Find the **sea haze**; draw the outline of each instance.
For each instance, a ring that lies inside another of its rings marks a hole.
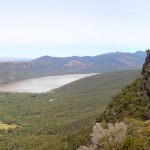
[[[0,91],[7,92],[13,92],[26,93],[24,92],[33,93],[41,93],[49,91],[53,89],[57,88],[74,81],[82,78],[94,75],[96,74],[94,73],[90,74],[71,74],[67,75],[51,76],[44,77],[40,78],[36,78],[32,79],[24,80],[13,83],[8,84],[0,85]]]

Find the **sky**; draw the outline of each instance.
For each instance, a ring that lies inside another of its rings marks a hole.
[[[150,4],[149,0],[100,0],[0,0],[0,57],[14,57],[33,58],[46,55],[62,57],[77,55],[82,56],[88,55],[92,56],[104,53],[120,51],[123,52],[134,52],[140,50],[144,51],[150,47],[150,10],[149,8]]]

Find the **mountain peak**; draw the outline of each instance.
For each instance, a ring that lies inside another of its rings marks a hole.
[[[143,78],[144,82],[145,89],[147,89],[149,96],[150,94],[150,49],[148,49],[147,51],[146,49],[147,56],[145,60],[145,62],[143,66],[142,73]]]
[[[50,61],[53,57],[46,55],[44,56],[43,56],[33,60],[32,62],[40,62],[43,61],[41,62],[46,61]]]

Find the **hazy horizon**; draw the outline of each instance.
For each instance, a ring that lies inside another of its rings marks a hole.
[[[150,8],[149,10],[150,1],[130,0],[123,1],[117,0],[112,1],[110,0],[71,0],[73,1],[66,0],[60,1],[62,0],[28,0],[24,1],[14,0],[7,0],[3,1],[0,1],[0,18],[1,22],[0,27],[0,57],[34,58],[46,55],[59,57],[78,56],[93,56],[105,53],[118,51],[125,52],[133,52],[141,50],[144,51],[150,47],[149,40],[150,30],[149,32],[150,20]]]
[[[17,57],[13,56],[15,57],[9,56],[11,57],[5,56],[7,57],[3,56],[1,57],[0,55],[0,59],[5,59],[3,60],[8,59],[13,59],[11,60],[16,59],[25,59],[30,60],[42,57],[46,56],[55,57],[65,58],[66,57],[85,57],[83,56],[87,57],[85,56],[89,57],[87,56],[92,57],[100,55],[114,53],[131,53],[142,52],[146,52],[144,51],[138,50],[140,51],[130,52],[126,52],[116,51],[112,52],[114,51],[110,52],[106,52],[106,53],[105,52],[100,54],[94,55],[88,55],[84,54],[86,55],[80,55],[82,56],[78,55],[63,56],[56,56],[46,55],[42,55],[38,57]]]

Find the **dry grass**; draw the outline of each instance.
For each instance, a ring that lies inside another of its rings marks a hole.
[[[0,130],[4,130],[13,129],[17,128],[18,126],[13,124],[11,125],[6,124],[2,122],[0,122]]]

